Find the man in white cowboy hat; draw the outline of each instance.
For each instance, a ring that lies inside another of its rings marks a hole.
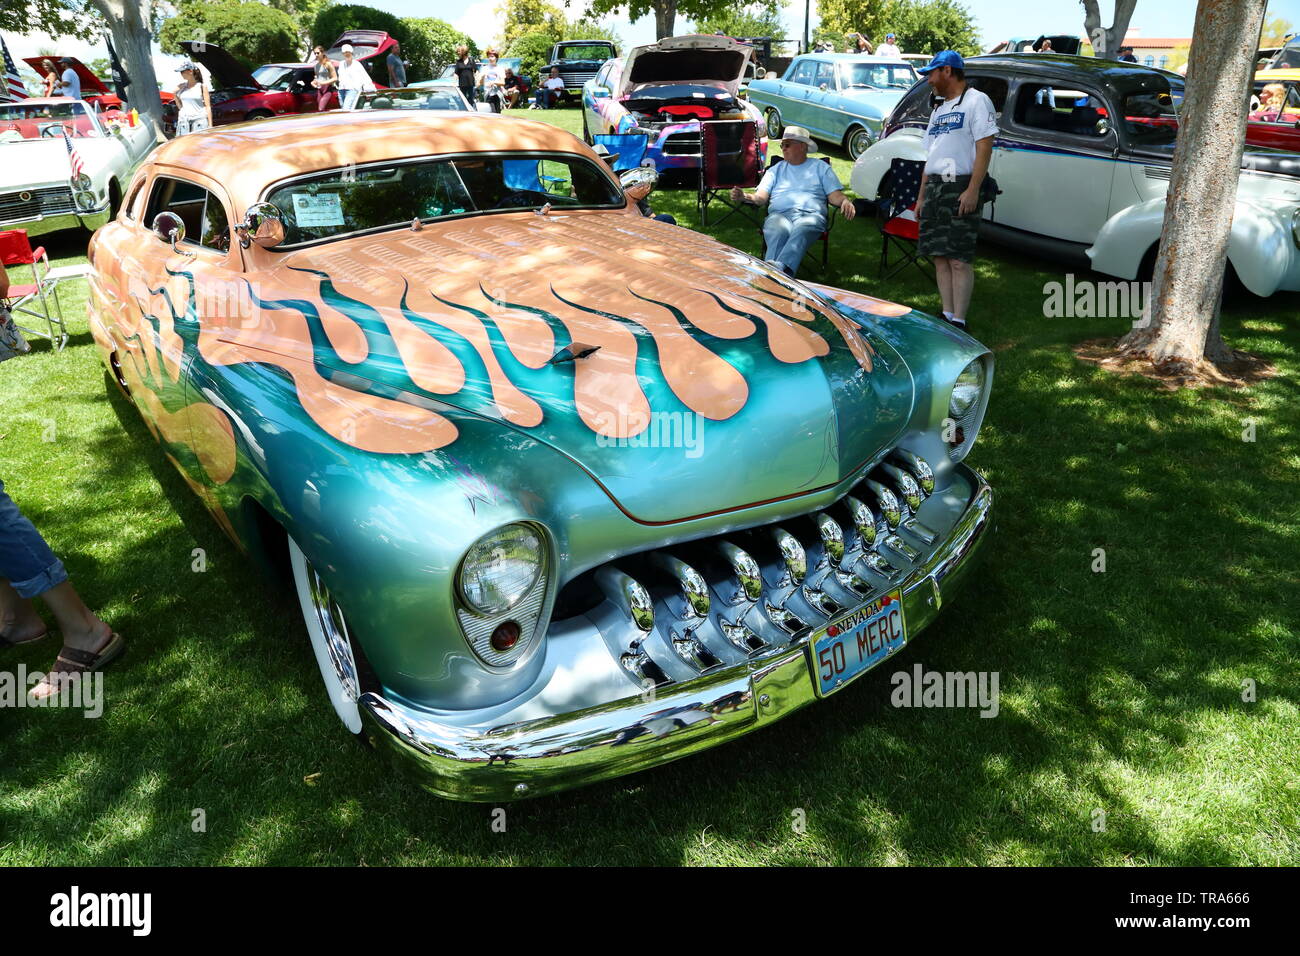
[[[816,145],[804,127],[787,126],[780,141],[784,160],[769,167],[755,192],[746,195],[739,187],[732,187],[731,201],[769,206],[769,211],[763,226],[767,260],[780,267],[790,276],[794,276],[808,247],[827,227],[827,204],[837,205],[845,219],[851,220],[855,214],[854,204],[842,191],[841,185],[828,163],[809,159],[809,153],[816,151]]]

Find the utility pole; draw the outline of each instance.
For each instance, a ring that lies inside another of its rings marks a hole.
[[[810,10],[811,0],[805,0],[805,17],[803,35],[802,50],[799,52],[807,53],[809,49],[809,36]]]

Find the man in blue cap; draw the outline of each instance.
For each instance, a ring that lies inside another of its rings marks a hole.
[[[933,260],[946,321],[964,329],[974,281],[973,262],[981,214],[981,188],[984,184],[997,131],[995,110],[987,95],[965,84],[963,59],[955,50],[940,51],[921,72],[934,92],[944,101],[933,110],[925,133],[927,159],[917,206],[919,213],[919,252]]]

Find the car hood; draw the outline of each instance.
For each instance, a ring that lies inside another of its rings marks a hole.
[[[62,137],[0,143],[0,191],[10,191],[54,185],[68,185],[71,175],[69,155]],[[94,178],[110,158],[112,153],[121,149],[113,142],[103,137],[90,138],[75,138],[73,142],[84,163],[86,173]]]
[[[180,45],[190,59],[206,67],[218,87],[243,87],[259,90],[263,88],[257,81],[250,70],[221,48],[212,44],[195,41],[182,41]]]
[[[737,93],[753,51],[750,46],[725,37],[696,35],[665,38],[653,44],[636,47],[629,53],[621,73],[619,95],[627,95],[649,84],[666,83],[697,83],[703,85],[719,85],[733,95]]]
[[[530,212],[486,215],[285,253],[252,291],[261,319],[221,333],[258,350],[310,357],[319,373],[334,383],[432,408],[441,402],[498,421],[550,445],[586,470],[628,515],[642,522],[665,523],[813,492],[852,475],[900,437],[915,400],[910,369],[882,337],[840,314],[830,303],[754,258],[704,236],[630,213],[577,211],[540,216]],[[496,481],[509,481],[509,440],[493,448],[462,448],[452,436],[443,447]],[[899,315],[911,310],[881,302],[881,314]]]
[[[94,95],[110,93],[110,91],[103,81],[78,59],[69,57],[73,69],[79,79],[83,95],[88,94]],[[59,56],[54,55],[43,57],[26,57],[22,59],[40,76],[44,76],[41,63],[48,58],[53,64],[56,74],[61,75],[62,71],[59,67]]]

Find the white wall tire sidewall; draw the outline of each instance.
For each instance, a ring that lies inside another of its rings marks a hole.
[[[359,734],[362,729],[358,703],[347,694],[331,660],[327,646],[327,640],[318,618],[309,583],[310,572],[307,559],[292,537],[288,535],[288,544],[295,585],[305,625],[329,701],[339,719],[352,734]]]

